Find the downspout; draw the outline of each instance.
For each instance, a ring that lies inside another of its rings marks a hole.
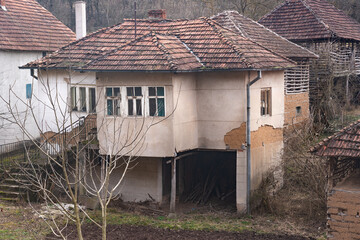
[[[250,209],[250,203],[251,183],[251,140],[250,119],[250,111],[251,107],[250,102],[250,87],[256,82],[262,78],[262,74],[261,70],[259,71],[258,72],[258,76],[247,84],[247,113],[246,132],[247,152],[246,159],[247,157],[247,197],[246,201],[247,207],[247,213],[249,216],[251,212]]]
[[[35,70],[34,69],[30,69],[30,73],[31,77],[36,78],[34,79],[38,80],[38,78],[35,74]]]

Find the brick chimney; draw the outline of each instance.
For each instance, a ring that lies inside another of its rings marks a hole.
[[[148,13],[148,17],[151,19],[166,19],[166,11],[165,9],[162,9],[158,10],[150,10]]]
[[[1,9],[4,9],[2,10],[7,11],[6,6],[6,0],[0,0],[0,5]]]
[[[86,3],[83,1],[77,1],[74,3],[75,9],[75,13],[76,31],[76,39],[79,39],[85,37],[87,33],[86,26]]]

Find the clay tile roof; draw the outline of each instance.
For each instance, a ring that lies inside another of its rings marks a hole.
[[[70,66],[74,69],[92,71],[195,71],[218,70],[261,69],[287,68],[296,65],[292,61],[267,49],[253,41],[219,25],[215,21],[204,18],[192,20],[137,20],[137,35],[135,39],[135,21],[126,19],[124,23],[100,30],[66,46],[45,58],[27,64],[22,68],[65,68]]]
[[[63,46],[75,40],[75,34],[67,27],[57,19],[53,15],[34,0],[6,0],[5,6],[6,10],[0,8],[0,49],[28,51],[54,51]]]
[[[333,37],[346,39],[360,41],[360,23],[348,16],[343,12],[332,5],[325,0],[286,0],[285,2],[258,21],[260,23],[282,36],[290,40],[311,40],[329,38],[333,38]]]
[[[266,48],[271,50],[284,56],[290,58],[317,58],[317,55],[306,49],[293,43],[253,20],[244,16],[240,14],[236,11],[225,11],[212,17],[211,18],[221,25],[231,30],[239,33],[243,36],[249,38],[258,43]]]
[[[350,158],[360,157],[360,119],[335,134],[327,138],[318,144],[318,145],[311,149],[311,152],[319,156],[336,157],[352,157]]]

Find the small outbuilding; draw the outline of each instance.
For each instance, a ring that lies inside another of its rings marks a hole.
[[[360,119],[358,121],[346,127],[337,133],[317,145],[312,151],[314,154],[328,158],[328,180],[327,217],[328,239],[359,239],[360,231],[360,173],[359,169],[360,155]]]

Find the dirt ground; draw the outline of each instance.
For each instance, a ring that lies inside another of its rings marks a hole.
[[[251,232],[234,233],[228,232],[222,232],[196,231],[178,230],[160,229],[143,226],[134,226],[124,225],[118,226],[110,225],[108,228],[108,240],[120,240],[124,239],[131,240],[146,240],[155,239],[159,240],[178,239],[203,239],[208,240],[217,239],[228,240],[232,239],[243,240],[292,240],[297,240],[312,239],[298,236],[267,234],[262,235]],[[83,227],[84,239],[89,240],[101,240],[101,234],[100,230],[97,226],[88,224]],[[76,229],[74,225],[67,227],[66,234],[68,240],[76,240],[77,238]],[[48,240],[61,239],[49,234],[46,239]]]

